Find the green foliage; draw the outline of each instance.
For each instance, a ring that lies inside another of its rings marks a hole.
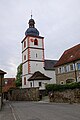
[[[75,82],[76,83],[71,83],[62,85],[52,84],[47,84],[46,87],[47,92],[50,92],[53,91],[51,92],[56,91],[63,91],[67,89],[71,89],[80,88],[80,81],[79,83]]]
[[[18,87],[22,86],[22,76],[21,78],[22,74],[22,64],[20,64],[17,69],[16,82],[16,87]]]

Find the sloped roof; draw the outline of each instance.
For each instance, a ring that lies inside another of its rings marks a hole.
[[[6,72],[5,72],[1,70],[0,69],[0,74],[6,74]]]
[[[51,78],[47,76],[46,76],[40,72],[38,71],[36,71],[28,80],[28,81],[37,80],[50,80]]]
[[[47,70],[55,70],[54,65],[56,64],[57,60],[45,60],[44,63],[44,69]]]
[[[3,88],[3,92],[7,92],[10,88],[16,88],[15,79],[16,78],[4,78],[4,81],[8,83],[6,84],[4,84]]]
[[[65,51],[62,55],[59,60],[55,65],[55,67],[68,63],[73,62],[77,60],[80,60],[80,44],[77,45]]]

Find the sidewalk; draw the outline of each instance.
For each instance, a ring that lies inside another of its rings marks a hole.
[[[9,105],[9,102],[8,101],[4,101],[4,103],[1,111],[0,112],[0,120],[14,120],[14,119],[11,109]]]
[[[50,103],[49,98],[50,97],[47,96],[43,97],[41,101],[38,102],[40,103]]]

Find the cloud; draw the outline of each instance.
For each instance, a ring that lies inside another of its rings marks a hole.
[[[25,31],[28,27],[28,20],[30,19],[31,9],[33,12],[33,17],[36,23],[36,26],[39,31],[40,31],[40,35],[45,37],[45,56],[46,58],[55,59],[59,59],[60,56],[63,52],[65,50],[79,43],[80,43],[80,0],[66,0],[68,1],[60,0],[47,0],[47,3],[46,0],[34,0],[34,2],[31,0],[1,0],[0,3],[0,69],[4,69],[7,73],[8,72],[7,76],[9,77],[17,75],[16,74],[16,70],[17,66],[21,63],[22,59],[21,51],[22,47],[21,42],[25,35],[24,36]]]

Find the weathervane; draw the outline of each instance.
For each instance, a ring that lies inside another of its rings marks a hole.
[[[31,11],[31,20],[32,18],[32,9]]]

